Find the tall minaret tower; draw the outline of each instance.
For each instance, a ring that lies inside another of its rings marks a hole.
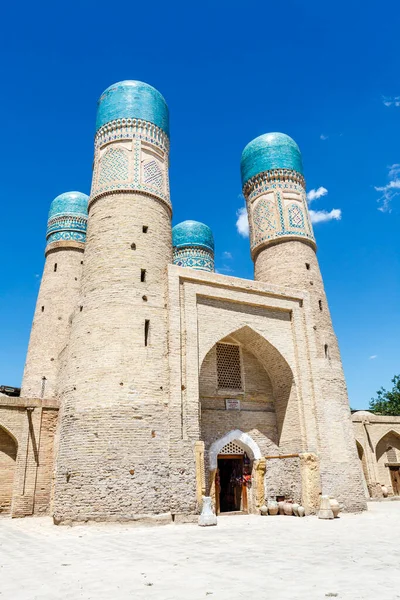
[[[249,219],[251,251],[256,280],[304,290],[309,293],[313,329],[315,354],[312,358],[313,374],[319,394],[316,398],[316,419],[319,432],[319,446],[317,450],[321,458],[322,491],[344,499],[353,498],[350,508],[354,510],[365,507],[365,502],[348,402],[346,385],[337,340],[333,329],[322,278],[316,254],[316,245],[308,211],[301,153],[296,143],[289,136],[279,133],[269,133],[256,138],[247,145],[242,153],[241,168],[243,191],[246,200]]]
[[[70,329],[69,319],[77,302],[81,277],[87,221],[88,196],[79,192],[67,192],[56,197],[51,204],[48,220],[47,232],[46,259],[34,316],[23,378],[21,395],[25,397],[46,398],[54,398],[56,392],[60,363],[60,354],[66,347]]]
[[[123,81],[110,86],[101,96],[98,103],[93,176],[80,304],[73,319],[67,364],[62,389],[63,409],[57,465],[54,510],[56,520],[82,520],[167,512],[169,508],[168,469],[168,389],[166,292],[168,263],[172,263],[171,210],[168,175],[169,153],[169,118],[167,105],[161,94],[148,84],[136,81]]]

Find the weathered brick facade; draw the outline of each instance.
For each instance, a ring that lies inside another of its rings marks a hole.
[[[3,473],[0,507],[14,515],[52,513],[56,522],[150,518],[185,519],[198,512],[204,492],[219,504],[218,458],[233,448],[233,455],[245,460],[249,470],[246,491],[247,510],[256,513],[267,498],[288,497],[303,503],[308,514],[316,511],[320,492],[337,497],[347,511],[363,510],[366,504],[340,356],[316,256],[297,145],[280,134],[270,134],[246,154],[244,171],[252,171],[243,188],[248,207],[255,282],[213,273],[209,263],[204,271],[173,265],[168,169],[169,153],[168,108],[157,90],[139,82],[122,82],[106,90],[99,102],[92,189],[89,202],[87,236],[83,195],[75,192],[57,198],[67,203],[61,216],[51,214],[48,233],[69,239],[49,243],[27,357],[21,399],[0,399],[0,464]],[[285,170],[276,170],[276,158],[284,161]],[[261,171],[271,152],[275,161]],[[289,152],[279,153],[283,144],[289,144]]]

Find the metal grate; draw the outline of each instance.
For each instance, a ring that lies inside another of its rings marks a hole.
[[[222,389],[241,390],[242,388],[242,384],[239,346],[231,344],[221,343],[217,343],[217,370],[218,388]]]
[[[397,462],[397,456],[395,448],[391,447],[388,447],[386,453],[388,462]]]
[[[244,454],[244,450],[234,441],[227,443],[219,452],[219,454],[224,455],[232,455],[230,454],[237,455],[242,455]]]

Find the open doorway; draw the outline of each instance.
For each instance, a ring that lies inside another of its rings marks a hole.
[[[247,491],[244,476],[246,469],[244,465],[244,455],[218,455],[217,501],[217,511],[221,513],[247,511]]]
[[[390,473],[391,477],[391,481],[393,490],[393,494],[396,496],[400,496],[400,467],[398,466],[389,466]]]

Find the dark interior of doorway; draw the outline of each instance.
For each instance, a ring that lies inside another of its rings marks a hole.
[[[219,488],[219,508],[221,513],[226,512],[242,511],[242,484],[241,484],[243,473],[243,456],[236,456],[238,457],[218,458]]]

